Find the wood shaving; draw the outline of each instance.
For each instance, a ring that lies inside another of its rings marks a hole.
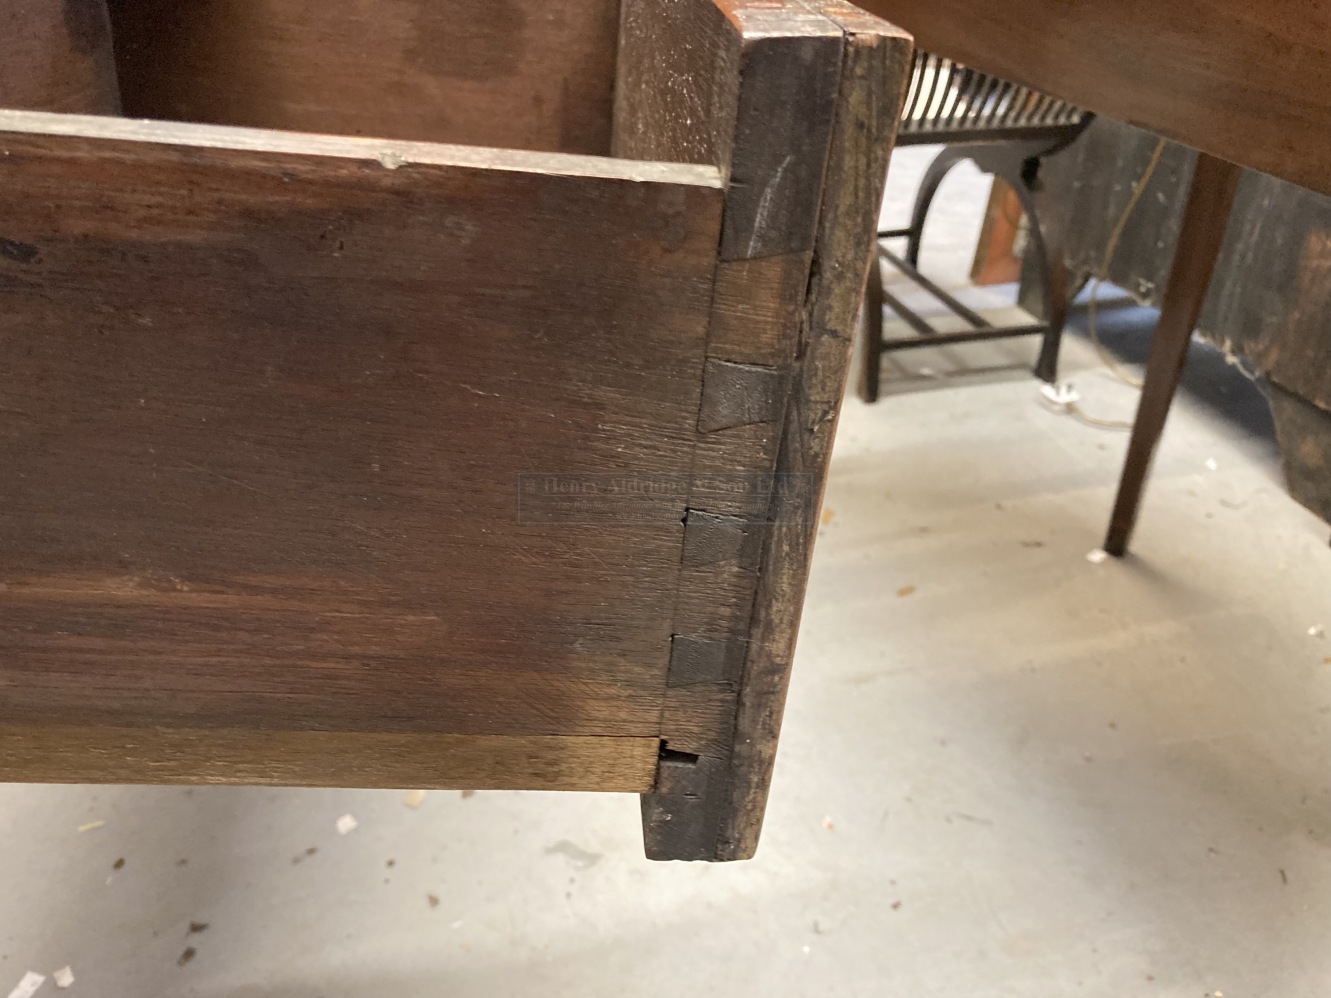
[[[426,797],[426,791],[417,789],[409,791],[405,797],[404,802],[407,807],[414,809],[418,809],[423,803]]]
[[[107,821],[100,819],[78,826],[77,831],[81,833],[99,829],[107,825]]]
[[[57,970],[53,974],[53,980],[57,988],[66,989],[75,982],[75,976],[70,966],[66,966]]]
[[[341,835],[347,835],[358,827],[358,822],[354,816],[348,813],[338,818],[336,822],[336,830]]]

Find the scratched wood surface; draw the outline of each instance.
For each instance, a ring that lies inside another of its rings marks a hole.
[[[680,593],[674,617],[675,648],[662,722],[664,752],[655,793],[642,799],[647,854],[654,858],[728,860],[750,857],[757,845],[808,562],[807,526],[816,511],[846,361],[837,348],[848,343],[864,275],[911,46],[904,35],[876,18],[837,2],[628,2],[622,14],[614,148],[618,155],[713,163],[730,177],[707,352],[709,358]],[[748,475],[752,491],[726,496],[702,484],[738,472]],[[714,532],[725,539],[711,557],[687,558],[692,539]]]
[[[548,10],[525,1],[502,5],[514,38],[495,31],[494,4],[345,1],[314,14],[307,0],[112,1],[127,113],[390,137],[378,139],[0,112],[0,460],[15,473],[0,482],[0,779],[181,781],[629,790],[643,791],[649,856],[730,860],[752,854],[766,791],[807,560],[804,526],[815,515],[840,371],[859,287],[909,46],[900,33],[836,0],[628,0],[619,46],[614,160],[406,141],[433,138],[520,148],[606,152],[618,11],[588,0]],[[808,480],[790,509],[773,497],[779,465]]]
[[[584,517],[544,489],[549,476],[629,476],[688,468],[694,448],[722,193],[714,169],[7,112],[0,114],[0,605],[0,725],[481,735],[657,736],[682,540],[682,497],[605,507]]]
[[[64,0],[60,2],[34,2],[30,0],[0,0],[0,108],[94,114],[118,114],[120,105],[109,22],[105,0]]]
[[[609,144],[619,0],[244,0],[111,0],[125,110],[130,116],[539,150],[605,154]]]
[[[1146,128],[1222,158],[1331,194],[1331,156],[1326,139],[1331,116],[1331,4],[1301,0],[1123,0],[1114,3],[1054,0],[861,0],[860,6],[897,23],[914,35],[920,48],[959,60],[969,66],[1052,93],[1099,113]]]
[[[689,499],[684,561],[672,628],[676,649],[712,647],[723,661],[741,662],[754,604],[771,481],[797,340],[799,311],[807,281],[841,63],[842,31],[796,0],[671,0],[628,0],[623,6],[613,150],[619,156],[713,164],[728,177],[718,269],[694,468],[695,488]],[[725,803],[739,678],[737,669],[711,669],[701,678],[685,656],[673,662],[660,726],[665,753],[656,793],[643,798],[644,834],[648,856],[660,859],[715,859]],[[747,478],[751,487],[731,494],[703,483]]]
[[[795,486],[774,490],[768,518],[770,522],[736,712],[729,777],[716,858],[724,860],[750,859],[757,850],[771,781],[830,457],[848,372],[853,332],[871,259],[888,162],[909,77],[913,42],[905,32],[841,0],[805,0],[807,6],[829,18],[844,32],[845,45],[828,160],[818,213],[811,273],[802,308],[798,352],[776,466],[777,474]]]

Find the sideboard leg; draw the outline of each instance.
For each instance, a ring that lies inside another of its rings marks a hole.
[[[1104,549],[1118,558],[1126,554],[1151,463],[1185,364],[1190,338],[1199,318],[1222,243],[1242,168],[1204,153],[1199,158],[1185,210],[1182,227],[1147,366],[1144,385]]]

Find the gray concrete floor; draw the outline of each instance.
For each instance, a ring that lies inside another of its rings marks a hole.
[[[1034,342],[901,354],[889,396],[873,408],[849,401],[842,422],[763,847],[756,861],[729,866],[651,865],[642,859],[636,798],[616,796],[434,792],[413,809],[402,792],[0,786],[0,995],[25,974],[73,966],[71,995],[130,996],[758,996],[1327,996],[1331,986],[1331,640],[1309,630],[1331,626],[1329,529],[1284,495],[1270,439],[1196,393],[1180,397],[1160,455],[1132,560],[1094,564],[1126,438],[1046,410],[1028,373]],[[954,182],[925,265],[964,274],[973,245],[979,181],[964,174]],[[1098,415],[1130,416],[1134,393],[1108,377],[1082,337],[1070,336],[1063,368]],[[916,149],[898,157],[893,213],[927,154]],[[349,812],[360,826],[341,836],[334,823]]]

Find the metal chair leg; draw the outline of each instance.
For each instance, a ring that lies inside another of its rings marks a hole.
[[[1056,380],[1061,341],[1069,310],[1069,276],[1063,253],[1060,234],[1052,229],[1048,222],[1049,213],[1041,211],[1037,173],[1039,165],[1037,161],[1027,161],[1020,171],[1004,171],[1001,175],[1017,196],[1029,220],[1034,261],[1041,287],[1042,321],[1048,325],[1034,371],[1035,375],[1048,384]]]
[[[1142,393],[1104,549],[1110,554],[1121,558],[1127,551],[1148,474],[1186,360],[1189,343],[1201,313],[1214,267],[1218,258],[1242,168],[1206,154],[1200,153],[1148,362]]]
[[[931,205],[945,176],[957,165],[970,156],[959,147],[946,149],[935,158],[928,168],[922,180],[913,209],[905,258],[912,267],[918,268],[923,231]]]
[[[921,333],[918,342],[883,344],[880,334],[866,336],[861,392],[866,402],[878,399],[879,361],[883,352],[912,345],[941,344],[1019,335],[1042,334],[1042,346],[1033,372],[1047,383],[1056,380],[1059,354],[1069,306],[1069,277],[1061,249],[1060,234],[1047,223],[1048,212],[1041,213],[1038,180],[1040,157],[1050,151],[1046,142],[1019,142],[1015,143],[973,143],[945,148],[929,165],[919,187],[909,227],[880,233],[880,237],[903,236],[908,240],[904,260],[915,280],[939,298],[939,289],[928,284],[917,272],[924,229],[932,203],[948,173],[959,164],[971,159],[985,173],[1005,179],[1017,196],[1031,221],[1031,270],[1039,279],[1039,302],[1033,307],[1027,304],[1027,292],[1035,293],[1034,282],[1028,288],[1024,281],[1020,305],[1033,313],[1042,312],[1038,323],[995,330],[986,319],[965,310],[954,298],[944,295],[938,299],[973,325],[974,331],[938,334],[920,316],[910,314],[903,304],[886,296],[881,283],[871,280],[867,291],[886,302]],[[881,331],[881,311],[870,310],[866,301],[866,318],[872,318],[874,328]]]
[[[1044,276],[1047,284],[1053,286],[1052,292],[1045,292],[1050,300],[1045,320],[1049,327],[1042,339],[1042,346],[1032,373],[1042,381],[1051,384],[1057,381],[1058,364],[1061,348],[1061,341],[1066,322],[1069,301],[1067,268],[1061,257],[1055,255],[1044,268]]]

